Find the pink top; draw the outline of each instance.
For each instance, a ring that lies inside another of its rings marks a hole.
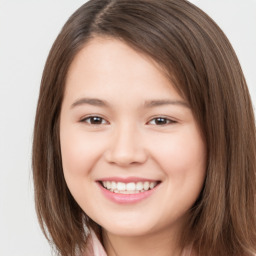
[[[88,240],[88,245],[85,252],[83,256],[107,256],[107,255],[101,243],[97,237],[94,231],[92,230],[90,230],[90,234]],[[182,256],[192,256],[191,251],[192,253],[192,246],[190,246],[190,247],[184,250],[182,254]]]
[[[87,246],[85,252],[83,256],[107,256],[107,255],[101,243],[95,233],[91,228],[90,230],[90,234],[88,238],[88,241]]]

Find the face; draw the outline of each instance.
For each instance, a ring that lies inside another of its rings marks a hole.
[[[137,52],[122,42],[114,39],[94,38],[78,53],[70,67],[67,78],[64,99],[62,105],[60,123],[60,137],[63,167],[64,175],[69,189],[75,199],[87,215],[111,234],[130,236],[143,235],[152,232],[160,232],[184,225],[186,214],[197,198],[201,190],[205,176],[206,149],[198,127],[188,103],[180,96],[166,77],[159,66],[146,56]]]

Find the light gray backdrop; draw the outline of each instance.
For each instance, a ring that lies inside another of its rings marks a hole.
[[[85,1],[79,0],[0,0],[0,167],[0,256],[51,256],[51,251],[38,226],[33,201],[33,190],[31,170],[31,147],[34,118],[42,70],[49,50],[54,40],[67,18]],[[256,106],[256,63],[256,0],[190,0],[211,16],[220,26],[228,36],[239,58],[247,80],[254,104]]]

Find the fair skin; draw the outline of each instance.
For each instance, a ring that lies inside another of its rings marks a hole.
[[[71,65],[68,73],[65,92],[60,117],[60,137],[64,176],[72,195],[87,215],[102,227],[104,246],[109,256],[148,255],[168,256],[173,255],[180,255],[181,249],[178,242],[180,234],[186,224],[186,214],[196,200],[202,188],[205,176],[206,163],[206,153],[205,144],[189,105],[177,92],[157,64],[146,56],[138,52],[119,40],[107,38],[95,38],[90,40],[77,55]]]

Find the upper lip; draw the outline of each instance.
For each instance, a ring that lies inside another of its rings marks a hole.
[[[147,182],[145,181],[154,182],[158,182],[160,181],[155,179],[151,179],[138,177],[131,176],[133,177],[107,177],[96,180],[98,181],[102,181],[100,182],[106,181],[123,182],[123,183],[136,182]]]

